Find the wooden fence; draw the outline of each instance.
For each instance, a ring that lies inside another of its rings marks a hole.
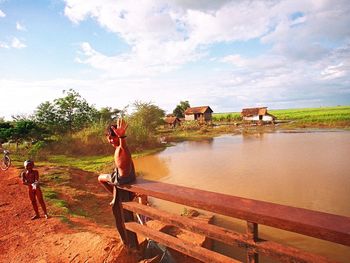
[[[160,199],[230,217],[247,221],[246,233],[242,234],[228,229],[166,212],[152,207],[133,202],[123,202],[118,206],[122,213],[130,218],[130,213],[137,213],[205,236],[216,241],[246,249],[247,263],[259,262],[259,254],[274,258],[281,262],[335,262],[325,257],[300,250],[295,248],[259,238],[258,229],[259,224],[293,232],[312,237],[344,245],[350,247],[350,217],[347,217],[260,201],[201,190],[159,182],[139,179],[135,183],[130,185],[119,186],[120,189]],[[122,225],[128,233],[131,246],[135,246],[135,233],[140,234],[175,250],[204,262],[240,262],[232,258],[182,240],[162,232],[157,231],[129,219]]]

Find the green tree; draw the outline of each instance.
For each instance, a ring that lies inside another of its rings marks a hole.
[[[10,140],[12,132],[13,132],[13,125],[9,122],[5,122],[1,121],[0,124],[0,144],[7,142]]]
[[[44,127],[51,131],[53,135],[57,129],[58,125],[58,119],[57,121],[58,115],[57,110],[54,104],[48,101],[45,102],[40,104],[37,108],[34,117],[36,121]]]
[[[53,103],[47,102],[40,104],[36,111],[35,115],[35,119],[41,124],[49,129],[54,133],[71,133],[80,130],[95,121],[98,115],[98,111],[91,105],[88,104],[85,99],[82,98],[80,94],[72,89],[62,92],[67,95],[61,98],[55,99]]]
[[[47,131],[42,127],[40,127],[37,123],[32,120],[26,119],[22,119],[15,122],[14,121],[14,126],[13,130],[12,139],[16,141],[26,141],[31,143],[36,142],[40,140],[44,140],[47,135]]]
[[[184,118],[184,113],[186,109],[190,107],[189,101],[180,101],[180,102],[173,111],[173,113],[176,117],[180,118]]]
[[[59,125],[66,131],[71,132],[79,130],[83,128],[89,124],[95,119],[97,114],[97,110],[92,106],[87,103],[85,99],[81,98],[80,94],[72,89],[70,89],[65,97],[56,99],[54,101],[57,112],[57,120]]]
[[[118,109],[113,109],[110,107],[102,107],[98,112],[99,117],[98,118],[100,123],[103,124],[111,123],[113,121],[119,116],[117,115],[122,115],[123,113],[123,111]]]
[[[25,141],[31,144],[41,140],[44,140],[48,134],[46,130],[38,125],[36,122],[25,117],[18,116],[14,117],[14,121],[11,123],[4,123],[0,128],[0,136],[2,140],[7,141],[16,142],[16,149],[18,149],[18,144]]]
[[[133,138],[138,142],[147,142],[147,139],[154,135],[158,126],[163,123],[163,119],[165,111],[161,109],[157,106],[151,103],[145,103],[136,101],[133,105],[136,110],[129,116],[128,120],[130,127],[130,132]]]

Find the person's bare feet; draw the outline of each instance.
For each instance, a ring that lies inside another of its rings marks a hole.
[[[38,215],[34,215],[31,219],[31,220],[35,220],[40,218],[40,216]]]

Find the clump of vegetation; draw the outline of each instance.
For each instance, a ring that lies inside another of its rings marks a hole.
[[[113,154],[113,149],[107,142],[105,137],[106,129],[110,124],[114,123],[117,117],[123,117],[127,119],[129,126],[127,133],[129,147],[132,152],[145,150],[151,148],[159,147],[159,141],[156,129],[163,121],[164,111],[154,104],[150,103],[135,102],[133,105],[135,109],[131,114],[126,114],[126,107],[122,110],[114,109],[108,107],[103,108],[99,111],[87,103],[85,99],[81,98],[80,94],[71,89],[65,93],[64,97],[56,99],[52,102],[44,102],[39,105],[34,115],[25,117],[19,116],[12,122],[6,122],[0,119],[0,143],[9,142],[16,142],[16,147],[15,152],[24,159],[31,158],[38,160],[47,160],[49,155],[91,156]]]
[[[66,133],[70,134],[76,131],[78,131],[94,122],[99,117],[99,113],[93,106],[88,104],[86,100],[81,97],[79,93],[78,93],[72,89],[68,91],[62,91],[67,94],[64,97],[56,99],[52,102],[45,102],[40,104],[37,108],[36,112],[34,116],[34,120],[40,125],[48,129],[51,133],[56,134],[62,134]]]
[[[194,120],[192,121],[188,121],[182,122],[180,127],[178,127],[178,129],[184,131],[199,130],[201,127],[200,123],[198,121],[194,121]]]
[[[208,128],[203,126],[203,127],[200,128],[199,132],[203,134],[208,133],[209,132]]]
[[[173,115],[179,118],[184,118],[185,116],[185,110],[190,107],[189,101],[180,101],[180,102],[173,111]]]
[[[242,118],[239,112],[231,112],[229,113],[213,113],[212,118],[213,121],[216,122],[238,122],[242,121]]]
[[[129,137],[128,142],[129,148],[133,151],[139,151],[146,148],[150,148],[159,146],[159,142],[157,134],[157,129],[159,125],[163,124],[163,119],[165,112],[157,106],[151,103],[136,102],[133,104],[135,111],[131,115],[127,116],[127,121],[129,125],[127,133]]]

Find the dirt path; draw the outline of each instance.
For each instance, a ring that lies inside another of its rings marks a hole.
[[[126,252],[123,248],[116,230],[112,227],[102,226],[95,223],[84,218],[74,217],[70,217],[70,224],[64,223],[59,217],[53,216],[47,220],[43,218],[34,221],[30,220],[33,213],[26,186],[21,185],[18,176],[19,170],[11,167],[7,172],[1,171],[0,180],[0,262],[112,262],[136,262],[136,256]],[[48,209],[50,214],[50,205]]]

